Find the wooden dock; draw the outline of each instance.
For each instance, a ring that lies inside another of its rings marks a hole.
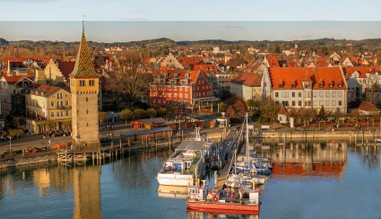
[[[241,136],[239,135],[238,131],[232,130],[230,130],[227,137],[222,143],[223,144],[230,144],[230,146],[226,152],[227,152],[227,160],[222,170],[220,170],[219,174],[214,186],[215,189],[220,190],[222,189],[226,181],[232,167],[233,161],[232,162],[234,152],[239,146],[241,142],[240,139]]]
[[[381,146],[381,143],[374,142],[370,143],[371,142],[367,143],[356,143],[356,147],[376,147]]]

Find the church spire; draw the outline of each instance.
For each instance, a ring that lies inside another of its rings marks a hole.
[[[70,75],[71,78],[91,78],[95,77],[98,78],[99,76],[96,72],[94,68],[93,61],[89,51],[85,35],[84,27],[84,23],[82,20],[82,36],[79,49],[77,54],[76,61],[74,68],[71,74]]]

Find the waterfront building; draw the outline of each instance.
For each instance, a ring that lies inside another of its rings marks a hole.
[[[88,48],[84,31],[83,32],[74,68],[70,76],[70,88],[72,95],[72,142],[76,149],[87,148],[96,148],[100,146],[99,137],[99,123],[98,125],[99,118],[98,105],[99,83],[99,77],[94,68],[93,61]]]
[[[68,131],[72,128],[68,126],[71,124],[71,94],[68,86],[64,87],[34,84],[27,88],[25,94],[26,116],[26,129],[30,132],[36,134],[41,133],[46,131],[61,130],[66,130]]]
[[[310,68],[294,67],[270,67],[269,71],[265,71],[264,78],[265,76],[264,90],[270,91],[269,97],[278,104],[282,104],[287,108],[311,108],[318,110],[323,106],[326,111],[347,113],[347,86],[345,78],[340,68],[336,67],[327,68],[325,67]],[[270,81],[272,83],[266,83],[266,81]]]

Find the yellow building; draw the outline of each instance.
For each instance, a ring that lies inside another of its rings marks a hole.
[[[98,101],[99,85],[99,75],[95,70],[92,57],[91,56],[88,48],[84,31],[83,31],[79,50],[78,51],[75,65],[70,77],[70,88],[72,95],[72,142],[76,149],[91,148],[97,148],[100,146],[99,137]]]
[[[36,134],[41,133],[47,131],[59,130],[70,131],[71,127],[71,94],[68,87],[63,87],[44,85],[35,85],[30,88],[25,96],[26,112],[27,117],[26,122],[26,128],[32,133]]]

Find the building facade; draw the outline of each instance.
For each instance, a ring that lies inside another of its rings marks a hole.
[[[68,87],[66,89],[59,87],[55,86],[43,85],[36,85],[31,87],[25,95],[26,111],[26,128],[29,132],[33,134],[37,134],[49,131],[58,130],[63,130],[70,131],[71,127],[68,125],[71,125],[71,94]]]
[[[343,74],[339,67],[304,68],[300,67],[273,67],[269,69],[269,74],[265,76],[271,83],[265,85],[271,87],[270,98],[278,104],[282,104],[288,108],[311,108],[318,110],[323,106],[326,111],[339,112],[347,113],[347,85]]]
[[[4,116],[10,115],[12,110],[20,111],[20,113],[24,113],[25,111],[25,102],[23,101],[24,97],[23,95],[20,95],[20,92],[34,82],[31,78],[24,76],[5,76],[0,80],[1,86],[0,94],[1,96],[1,114]]]
[[[243,73],[236,78],[231,81],[230,84],[230,93],[231,93],[241,98],[246,101],[251,99],[254,100],[261,100],[262,98],[262,76],[257,74],[249,73]]]
[[[213,91],[212,87],[205,76],[202,71],[198,70],[169,70],[167,73],[161,74],[155,79],[155,83],[150,85],[150,99],[151,105],[156,106],[163,106],[170,105],[181,106],[191,108],[197,106],[202,106],[207,102],[212,103],[216,101],[216,99],[213,95]]]

